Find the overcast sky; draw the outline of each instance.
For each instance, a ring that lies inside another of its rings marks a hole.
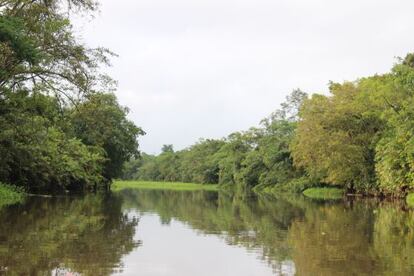
[[[176,149],[181,149],[194,143],[200,138],[221,138],[235,131],[248,129],[277,108],[291,90],[298,88],[310,93],[327,93],[327,85],[330,80],[339,82],[388,71],[398,56],[403,56],[414,49],[414,1],[403,0],[196,0],[101,0],[101,11],[94,20],[77,21],[77,28],[88,46],[105,46],[117,53],[119,58],[114,59],[110,73],[119,83],[117,95],[121,104],[130,107],[129,118],[148,133],[140,141],[141,150],[150,153],[158,153],[163,144],[173,144]]]

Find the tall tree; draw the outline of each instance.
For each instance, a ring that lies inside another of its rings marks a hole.
[[[106,159],[103,175],[106,179],[111,180],[112,178],[121,176],[123,164],[133,157],[138,157],[138,144],[137,137],[146,133],[142,129],[134,125],[134,123],[128,120],[126,116],[128,112],[127,108],[120,106],[113,94],[96,93],[87,97],[87,100],[78,105],[73,111],[71,118],[75,137],[79,138],[84,144],[92,146],[100,146],[105,152]]]
[[[54,94],[62,101],[69,100],[73,101],[82,96],[96,90],[107,90],[113,88],[113,81],[107,76],[99,73],[99,65],[109,63],[108,55],[112,55],[110,51],[104,48],[89,49],[75,39],[69,17],[71,11],[90,13],[96,10],[98,4],[92,0],[1,0],[0,5],[0,51],[1,55],[0,62],[0,92],[3,96],[6,90],[18,91],[22,89],[37,90]]]
[[[360,92],[358,84],[352,83],[336,84],[332,83],[330,88],[332,96],[315,95],[310,99],[305,101],[300,114],[301,118],[292,147],[295,164],[305,168],[310,175],[327,183],[346,186],[350,189],[356,189],[361,191],[371,189],[376,185],[375,172],[375,144],[378,138],[377,133],[381,130],[383,123],[376,115],[369,112],[369,103],[359,101]]]

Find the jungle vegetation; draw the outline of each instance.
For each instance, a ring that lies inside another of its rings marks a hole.
[[[291,191],[301,192],[309,187],[322,186],[343,188],[349,193],[403,196],[414,189],[414,96],[414,54],[409,54],[403,59],[399,59],[389,72],[342,83],[329,83],[330,95],[315,94],[309,95],[298,89],[292,92],[278,110],[262,121],[260,126],[234,133],[223,139],[203,139],[186,149],[175,152],[172,145],[165,145],[158,156],[144,154],[139,158],[137,138],[145,132],[127,119],[128,109],[119,105],[115,96],[116,82],[104,73],[102,67],[108,65],[113,53],[104,48],[89,48],[76,38],[70,20],[72,14],[92,15],[98,8],[97,1],[90,0],[0,0],[0,182],[16,185],[31,191],[53,191],[94,190],[108,187],[113,178],[141,180],[186,182],[216,184],[240,191],[272,192]]]
[[[160,155],[154,156],[143,153],[141,158],[132,160],[124,165],[123,179],[129,179],[160,181],[187,182],[207,184],[215,184],[244,191],[255,189],[295,187],[299,190],[313,184],[314,180],[310,179],[302,168],[298,168],[294,166],[289,147],[296,129],[298,108],[307,94],[298,89],[293,91],[281,108],[262,121],[260,128],[252,128],[247,131],[234,133],[223,139],[205,139],[186,149],[175,152],[172,145],[164,145]]]
[[[114,54],[104,48],[91,49],[82,44],[75,36],[70,19],[73,14],[80,13],[90,16],[99,8],[95,0],[0,0],[0,170],[0,181],[22,187],[29,191],[95,190],[99,188],[107,188],[112,178],[120,175],[123,163],[133,156],[138,156],[138,146],[137,137],[145,133],[126,118],[128,109],[119,105],[114,94],[115,82],[108,76],[103,73],[102,66],[109,65],[109,59]]]
[[[310,187],[320,186],[343,188],[348,193],[356,193],[402,197],[414,188],[414,54],[409,54],[403,59],[399,59],[389,72],[342,83],[330,82],[328,95],[316,94],[309,95],[298,89],[292,92],[278,110],[262,121],[260,126],[245,131],[233,133],[222,139],[204,139],[184,150],[174,151],[172,145],[165,145],[162,149],[162,153],[156,156],[143,154],[142,158],[130,161],[124,167],[123,179],[188,182],[217,184],[241,191],[252,190],[258,192],[301,192]]]

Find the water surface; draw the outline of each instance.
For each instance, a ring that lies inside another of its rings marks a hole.
[[[368,200],[329,202],[317,202],[300,197],[288,197],[273,199],[236,197],[218,193],[201,191],[190,192],[137,190],[125,190],[108,195],[91,195],[83,197],[61,197],[53,198],[31,197],[23,204],[0,209],[0,275],[189,275],[353,275],[414,275],[414,214],[401,203],[393,203]]]

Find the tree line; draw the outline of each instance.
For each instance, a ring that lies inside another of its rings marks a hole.
[[[330,95],[307,94],[299,90],[293,91],[281,108],[262,121],[260,126],[234,133],[223,139],[205,139],[186,149],[176,152],[168,144],[158,156],[144,154],[139,159],[137,138],[145,132],[126,118],[128,110],[120,105],[113,93],[116,83],[101,70],[114,54],[105,48],[88,48],[75,37],[70,19],[73,13],[91,15],[99,8],[95,0],[0,0],[0,182],[22,186],[29,190],[85,190],[107,187],[113,178],[213,183],[241,190],[270,191],[301,191],[311,186],[330,185],[343,187],[350,192],[402,196],[413,189],[414,173],[413,107],[414,69],[414,55],[410,54],[399,60],[388,73],[361,78],[352,82],[330,83]],[[123,166],[124,162],[133,159]]]
[[[172,145],[163,145],[162,153],[157,156],[149,155],[144,153],[141,158],[127,162],[124,167],[123,179],[153,180],[160,181],[177,181],[210,184],[218,184],[232,188],[236,188],[244,191],[252,189],[260,189],[277,187],[283,189],[294,187],[299,190],[313,184],[314,180],[309,177],[303,169],[295,167],[291,156],[290,147],[298,122],[298,110],[303,101],[308,95],[304,92],[298,89],[292,92],[278,110],[262,121],[260,127],[255,127],[243,132],[236,132],[223,139],[203,139],[186,149],[175,152]]]
[[[145,133],[126,118],[128,110],[124,107],[120,106],[114,94],[115,82],[103,72],[102,66],[109,65],[109,60],[113,53],[104,48],[88,48],[76,39],[70,19],[73,14],[81,14],[90,16],[99,8],[95,0],[0,0],[0,182],[21,186],[30,191],[49,190],[90,190],[108,186],[112,178],[120,175],[123,163],[133,156],[138,156],[138,148],[137,137]]]
[[[233,133],[222,139],[203,139],[188,148],[175,152],[171,145],[164,146],[161,154],[156,156],[144,154],[141,158],[130,161],[124,167],[123,179],[132,179],[205,183],[214,183],[240,190],[252,189],[257,192],[300,191],[313,186],[341,186],[349,192],[368,194],[394,196],[402,196],[414,189],[414,54],[409,54],[403,59],[399,59],[389,72],[342,83],[330,82],[328,95],[316,94],[309,95],[299,90],[294,90],[278,110],[262,121],[260,126],[245,131]]]

